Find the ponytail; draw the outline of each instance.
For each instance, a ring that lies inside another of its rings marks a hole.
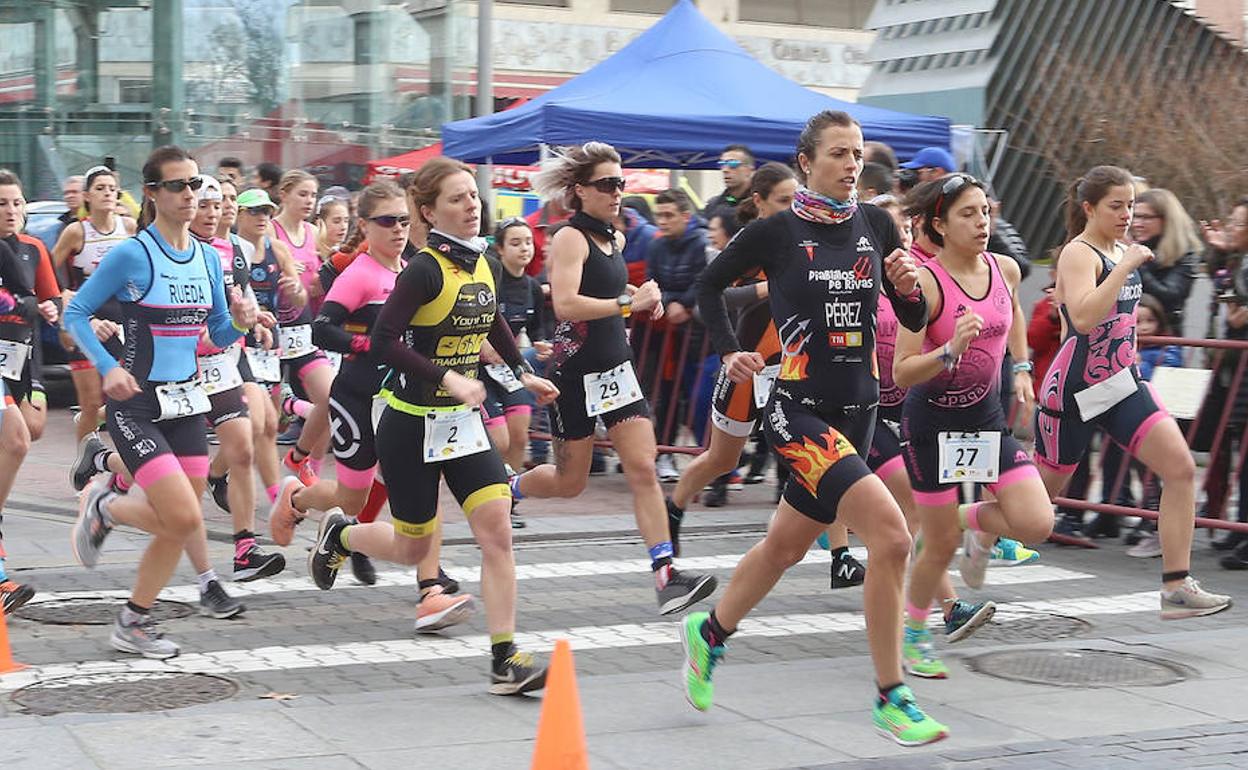
[[[749,195],[738,204],[735,210],[738,226],[743,227],[750,222],[758,218],[760,213],[757,205],[753,199],[753,195]]]
[[[1087,216],[1083,209],[1084,203],[1094,206],[1108,194],[1111,188],[1119,186],[1132,186],[1134,181],[1130,173],[1122,168],[1110,165],[1101,165],[1091,169],[1083,176],[1071,183],[1067,191],[1066,206],[1066,225],[1068,241],[1073,240],[1083,232],[1087,225]]]

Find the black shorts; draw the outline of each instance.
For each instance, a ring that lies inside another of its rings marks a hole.
[[[711,417],[714,426],[725,433],[738,438],[748,438],[753,431],[759,410],[754,399],[753,378],[742,383],[734,383],[728,378],[725,367],[721,367],[717,373],[713,391]]]
[[[911,412],[902,417],[902,439],[906,442],[903,455],[916,503],[933,507],[957,504],[961,483],[941,483],[939,479],[939,449],[938,434],[942,432],[977,431],[996,431],[1000,433],[998,481],[984,485],[994,494],[1001,488],[1028,478],[1039,477],[1029,454],[1007,430],[1002,422],[983,426],[955,425],[956,420],[935,421]]]
[[[179,469],[188,476],[205,477],[208,469],[208,447],[203,414],[162,421],[158,420],[160,409],[150,384],[145,384],[142,393],[124,401],[106,400],[106,422],[108,431],[126,467],[141,487],[145,487]]]
[[[20,405],[22,401],[30,401],[34,392],[43,393],[43,385],[32,379],[32,362],[27,360],[21,373],[21,378],[17,380],[4,379],[4,383],[8,395],[14,403]]]
[[[877,416],[876,425],[867,459],[868,468],[883,479],[898,470],[904,472],[903,448],[904,444],[900,436],[900,424]]]
[[[339,482],[353,488],[360,488],[354,479],[362,473],[373,471],[378,462],[372,415],[374,396],[360,393],[346,385],[346,381],[336,377],[330,391],[329,406],[329,419],[332,449],[339,471]],[[358,472],[345,479],[342,473],[343,468]],[[371,473],[363,487],[367,488],[372,481]]]
[[[594,435],[597,419],[601,418],[607,430],[626,420],[650,417],[650,409],[645,397],[595,417],[587,415],[583,373],[578,372],[552,374],[551,380],[559,390],[560,395],[549,407],[551,434],[556,438],[567,441],[580,440]]]
[[[249,418],[249,412],[245,396],[243,384],[225,391],[220,391],[208,396],[211,408],[206,417],[208,423],[215,428],[234,419]]]
[[[853,484],[872,473],[856,447],[870,447],[875,424],[875,408],[817,411],[790,397],[781,387],[777,385],[764,413],[764,428],[768,442],[790,474],[783,493],[784,499],[801,513],[823,524],[835,522],[840,500]]]
[[[310,400],[303,382],[304,375],[314,369],[321,366],[330,367],[331,363],[322,350],[317,350],[296,358],[281,361],[281,367],[284,379],[288,382],[295,397],[304,400]]]
[[[510,392],[496,381],[482,369],[480,375],[486,390],[486,397],[482,405],[483,410],[487,419],[487,423],[504,419],[508,415],[518,410],[530,415],[537,400],[527,388],[521,388]]]
[[[1072,396],[1067,398],[1068,403],[1056,409],[1053,404],[1038,403],[1034,419],[1036,461],[1060,472],[1071,473],[1089,449],[1095,429],[1102,428],[1110,438],[1134,456],[1138,451],[1140,443],[1155,424],[1170,417],[1147,382],[1139,382],[1136,392],[1087,423],[1080,418],[1078,408]]]
[[[426,537],[435,531],[440,478],[444,479],[466,515],[470,516],[482,504],[498,499],[510,500],[511,494],[502,458],[495,449],[435,463],[426,463],[420,450],[424,442],[424,418],[386,407],[377,428],[376,449],[388,492],[393,523],[397,534],[413,538]]]

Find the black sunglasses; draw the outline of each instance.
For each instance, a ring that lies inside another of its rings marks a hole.
[[[196,176],[189,179],[180,179],[151,182],[145,183],[145,186],[153,189],[160,188],[173,193],[180,193],[188,188],[194,191],[198,191],[202,186],[205,180],[200,176]]]
[[[408,226],[411,219],[409,215],[381,215],[383,216],[370,217],[366,219],[384,228],[391,228],[398,224],[404,226]]]
[[[254,206],[252,207],[246,207],[240,210],[252,216],[272,215],[272,209],[267,206]]]
[[[963,174],[953,174],[942,186],[941,193],[937,200],[935,211],[935,216],[940,217],[942,208],[946,197],[954,193],[965,186],[975,184],[975,180],[970,176]]]
[[[607,194],[614,192],[624,192],[626,184],[624,177],[612,176],[610,177],[604,177],[584,183],[584,186],[592,187],[598,191]]]

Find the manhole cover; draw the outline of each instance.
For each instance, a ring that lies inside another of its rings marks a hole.
[[[1076,637],[1091,629],[1091,624],[1078,618],[1052,614],[1042,614],[1000,623],[1002,618],[998,616],[998,622],[986,624],[976,631],[972,638],[977,641],[982,640],[1004,642],[1013,644],[1052,641]]]
[[[19,689],[12,694],[11,699],[32,714],[45,715],[73,712],[102,713],[129,713],[174,709],[223,700],[233,697],[238,692],[238,685],[230,679],[213,675],[170,672],[130,672],[80,675],[50,680]]]
[[[121,599],[68,598],[30,603],[18,609],[14,614],[24,619],[47,624],[62,625],[109,625],[114,622],[121,605]],[[196,611],[188,604],[169,601],[156,601],[151,614],[156,621],[162,621],[190,616]]]
[[[967,665],[977,672],[1003,679],[1037,684],[1078,686],[1091,688],[1125,686],[1161,686],[1177,683],[1194,675],[1194,671],[1184,666],[1159,659],[1128,653],[1094,650],[1024,650],[995,651],[967,659]]]

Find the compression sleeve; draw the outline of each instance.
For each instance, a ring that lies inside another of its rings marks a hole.
[[[703,269],[695,284],[697,303],[703,321],[710,333],[712,345],[721,356],[740,351],[741,347],[733,329],[724,295],[725,289],[741,277],[763,268],[770,274],[776,271],[772,250],[767,249],[768,233],[767,220],[755,220],[737,233],[718,256]]]
[[[321,349],[347,354],[369,350],[370,338],[366,335],[348,332],[343,327],[351,311],[337,301],[326,299],[312,325],[312,336],[314,344]]]
[[[393,291],[383,306],[371,335],[371,349],[385,362],[401,373],[439,384],[448,371],[410,347],[403,338],[412,318],[420,307],[438,295],[442,285],[440,269],[429,255],[417,255],[398,277]]]
[[[210,280],[212,304],[206,320],[206,324],[212,343],[224,349],[242,337],[245,332],[235,327],[229,308],[230,302],[225,293],[224,276],[220,259],[214,248],[199,244],[200,253],[206,264]]]
[[[925,299],[917,287],[914,295],[907,297],[900,297],[896,288],[888,278],[882,264],[881,269],[882,287],[885,297],[892,305],[899,322],[910,331],[918,332],[925,328],[928,321],[928,311]],[[888,211],[863,203],[869,225],[878,239],[881,249],[881,257],[886,258],[894,251],[901,248],[900,235],[892,218]]]
[[[91,362],[102,377],[119,365],[96,336],[90,325],[90,318],[97,309],[112,297],[122,302],[131,302],[145,293],[151,281],[151,270],[141,244],[132,239],[119,244],[108,252],[75,294],[64,314],[64,326],[73,338],[78,348]]]

